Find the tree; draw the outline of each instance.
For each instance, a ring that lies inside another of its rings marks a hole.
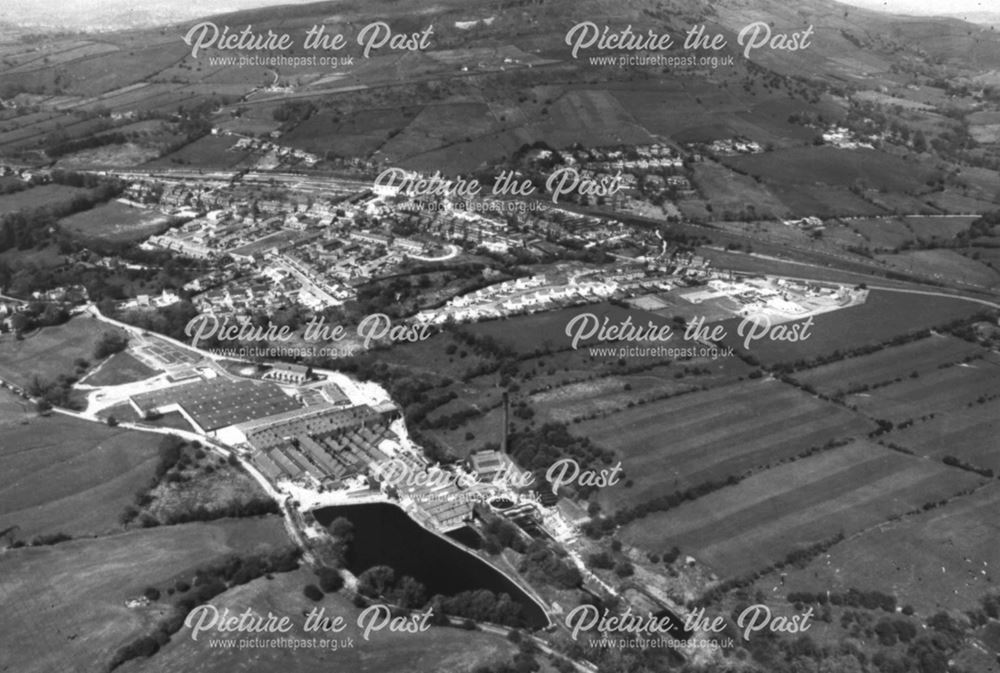
[[[391,567],[384,565],[374,566],[363,572],[358,578],[358,582],[357,589],[359,593],[369,597],[376,598],[386,595],[395,585],[395,572]]]
[[[128,339],[127,335],[121,332],[117,332],[107,331],[102,334],[95,346],[94,355],[95,359],[102,359],[110,355],[123,351],[128,346]]]
[[[327,593],[333,593],[340,590],[344,584],[344,580],[340,573],[331,568],[325,567],[321,567],[316,573],[319,580],[319,585],[322,590]]]
[[[304,586],[303,592],[306,597],[312,601],[317,602],[321,600],[324,596],[323,591],[318,587],[312,584]]]

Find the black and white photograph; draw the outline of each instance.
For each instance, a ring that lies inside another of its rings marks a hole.
[[[1000,673],[1000,4],[987,0],[113,0],[6,0],[0,7],[0,673]]]

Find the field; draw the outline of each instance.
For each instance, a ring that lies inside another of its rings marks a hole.
[[[885,212],[883,208],[873,204],[845,188],[825,185],[798,185],[774,182],[768,185],[771,190],[788,208],[795,217],[815,216],[826,218],[842,216],[876,216]]]
[[[230,169],[247,159],[251,154],[241,150],[231,150],[236,141],[232,137],[208,135],[184,146],[172,153],[148,163],[143,167],[154,168],[173,168],[184,167],[226,169]]]
[[[768,566],[784,558],[790,552],[828,539],[841,532],[849,536],[927,503],[950,497],[986,481],[970,473],[891,451],[863,440],[754,475],[739,484],[715,492],[668,512],[650,515],[625,527],[622,540],[645,549],[658,550],[675,544],[724,576],[739,576]]]
[[[942,335],[933,335],[926,338],[859,357],[849,358],[811,369],[795,373],[793,378],[800,383],[812,386],[821,393],[830,396],[849,391],[895,381],[909,376],[914,372],[923,375],[942,366],[961,362],[968,357],[977,357],[986,353],[982,348],[952,336]]]
[[[988,404],[977,405],[928,420],[889,434],[886,440],[922,455],[927,455],[938,459],[951,456],[977,468],[990,469],[1000,474],[1000,454],[997,450],[996,441],[1000,434],[1000,420],[997,413],[997,401]]]
[[[909,251],[892,255],[880,255],[876,258],[902,273],[919,274],[946,281],[987,288],[995,287],[1000,281],[1000,273],[979,262],[970,259],[952,250],[939,249],[929,250]]]
[[[893,250],[905,242],[914,240],[913,232],[904,221],[896,218],[878,218],[876,219],[858,219],[847,222],[848,225],[863,236],[868,246],[874,250],[888,249]]]
[[[917,420],[926,415],[933,414],[937,417],[945,413],[956,412],[997,398],[1000,394],[1000,365],[993,356],[938,370],[914,378],[906,378],[901,382],[862,393],[848,396],[845,402],[872,417],[887,419],[897,424],[909,420]]]
[[[860,180],[880,190],[908,193],[920,191],[930,170],[890,155],[872,150],[845,150],[825,147],[799,147],[753,155],[745,155],[723,158],[721,162],[740,172],[759,177],[766,182],[783,185],[822,185],[848,187]]]
[[[330,152],[342,156],[367,156],[388,140],[391,134],[400,132],[420,110],[417,106],[408,108],[374,109],[361,110],[341,117],[325,111],[315,113],[282,137],[282,144],[310,151]]]
[[[44,380],[51,381],[61,374],[71,374],[74,370],[74,361],[79,358],[92,361],[96,343],[104,332],[119,330],[117,328],[88,317],[76,317],[61,325],[46,327],[27,334],[22,341],[18,341],[8,334],[0,336],[0,379],[25,387],[36,375]]]
[[[900,604],[912,604],[920,615],[929,615],[939,610],[966,610],[987,593],[996,591],[1000,577],[996,570],[1000,562],[1000,545],[996,544],[1000,531],[995,513],[1000,507],[1000,489],[997,484],[991,484],[970,495],[956,498],[944,506],[890,523],[886,523],[837,545],[802,569],[789,569],[782,591],[842,591],[852,587],[878,590],[896,595]],[[774,577],[760,581],[775,584]]]
[[[35,404],[5,390],[0,389],[0,428],[3,428],[5,432],[8,431],[6,427],[29,422],[36,418]]]
[[[10,194],[0,195],[0,215],[27,209],[38,208],[51,205],[58,202],[67,202],[76,196],[86,194],[88,190],[57,184],[46,184]]]
[[[139,381],[157,375],[157,371],[145,365],[127,352],[121,352],[112,356],[81,381],[81,383],[94,386],[110,386]]]
[[[147,586],[168,586],[180,578],[190,582],[196,568],[222,560],[227,554],[262,551],[285,545],[287,538],[279,516],[251,519],[227,520],[137,530],[106,537],[65,542],[57,545],[27,548],[7,552],[0,556],[0,591],[5,609],[0,617],[0,629],[7,641],[0,658],[2,667],[27,673],[48,673],[54,670],[102,671],[116,648],[149,631],[166,610],[160,603],[129,609],[124,601],[139,597]]]
[[[637,309],[626,309],[606,303],[593,304],[593,305],[574,307],[505,319],[489,321],[474,324],[467,327],[468,331],[481,336],[489,336],[512,348],[519,353],[532,353],[549,348],[560,350],[571,348],[572,339],[566,335],[567,324],[575,316],[586,313],[592,313],[602,320],[607,317],[611,325],[630,317],[633,324],[645,325],[647,320],[652,320],[657,325],[669,324],[668,320]],[[588,342],[581,341],[581,348]]]
[[[116,428],[60,415],[34,417],[27,423],[4,427],[4,440],[0,445],[0,469],[6,477],[0,491],[0,530],[15,525],[20,527],[16,538],[28,540],[39,534],[63,532],[73,536],[95,534],[120,529],[118,518],[124,508],[131,503],[135,491],[146,484],[154,474],[159,436]],[[3,398],[18,399],[4,392]]]
[[[116,242],[137,242],[166,229],[171,222],[171,218],[156,211],[137,207],[116,200],[72,215],[58,222],[63,230],[74,236]]]
[[[909,217],[904,220],[918,239],[931,240],[936,238],[947,240],[953,239],[959,232],[968,230],[970,223],[978,218],[974,217]]]
[[[332,670],[366,673],[429,673],[441,671],[468,673],[480,665],[510,661],[516,648],[501,635],[436,626],[421,634],[376,632],[366,641],[356,623],[360,610],[341,594],[330,594],[316,604],[303,597],[304,585],[317,583],[312,571],[302,569],[289,573],[275,574],[272,580],[258,579],[230,590],[210,602],[221,610],[227,607],[236,614],[250,607],[257,614],[288,615],[295,627],[283,636],[300,640],[338,638],[337,634],[303,631],[304,613],[313,607],[323,608],[328,616],[343,616],[347,626],[339,638],[352,638],[354,644],[335,651],[321,649],[272,647],[247,649],[241,651],[210,647],[207,635],[203,633],[197,641],[192,640],[190,629],[184,628],[153,658],[138,665],[122,667],[123,673],[170,673],[183,670],[222,671],[294,671],[298,673],[327,673]]]
[[[794,343],[764,339],[750,343],[749,353],[766,363],[791,363],[801,359],[805,360],[837,351],[845,352],[860,346],[882,343],[897,336],[939,326],[957,319],[968,317],[980,311],[982,307],[972,302],[943,297],[875,290],[871,290],[864,304],[815,316],[810,338]],[[726,344],[742,347],[742,340],[737,335],[738,319],[721,323],[727,327]]]
[[[759,217],[786,217],[789,209],[764,187],[749,177],[735,172],[715,162],[703,161],[694,165],[694,183],[705,199],[710,202],[715,212],[727,219],[725,212],[739,213],[745,209],[753,208],[753,213]]]
[[[533,408],[545,418],[562,422],[570,422],[575,419],[597,414],[605,414],[626,409],[630,403],[636,404],[639,400],[691,391],[727,382],[734,382],[738,377],[747,375],[752,369],[736,357],[715,360],[697,359],[655,366],[640,372],[606,376],[561,386],[557,385],[551,389],[531,395],[529,402]],[[637,364],[633,359],[627,364]]]
[[[709,481],[722,481],[755,469],[771,466],[835,439],[866,434],[873,427],[870,422],[834,405],[823,402],[777,380],[758,380],[685,395],[632,408],[623,412],[570,426],[572,433],[588,437],[597,445],[615,451],[621,458],[625,475],[634,485],[603,489],[597,495],[606,510],[637,504]]]

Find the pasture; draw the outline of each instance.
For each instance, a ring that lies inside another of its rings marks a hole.
[[[837,545],[801,569],[788,568],[782,592],[801,591],[843,591],[851,587],[874,589],[895,595],[901,604],[912,604],[919,616],[926,617],[940,610],[966,610],[983,596],[996,591],[1000,577],[995,570],[1000,563],[1000,545],[996,544],[1000,531],[996,512],[1000,506],[1000,489],[997,484],[990,484],[972,494],[956,498],[945,505],[901,520],[881,524]],[[769,576],[757,582],[766,591],[778,583],[777,578]]]
[[[154,474],[160,436],[122,429],[55,414],[48,417],[33,417],[26,423],[4,427],[4,440],[0,445],[0,469],[5,477],[0,493],[0,530],[13,525],[19,526],[18,539],[29,540],[39,534],[62,532],[75,536],[104,533],[120,529],[118,518],[124,508],[131,503],[135,491],[146,484]]]
[[[933,371],[915,378],[906,378],[899,383],[848,396],[844,401],[849,405],[874,418],[883,418],[898,424],[907,420],[917,420],[924,416],[932,414],[936,416],[969,408],[975,404],[988,402],[1000,395],[1000,364],[988,357],[971,362]]]
[[[111,386],[134,382],[155,376],[159,372],[141,362],[127,352],[121,352],[113,355],[80,381],[91,386]]]
[[[353,639],[354,646],[340,649],[266,647],[239,650],[211,647],[205,633],[196,641],[192,640],[190,629],[184,628],[154,657],[142,663],[141,670],[145,673],[172,673],[179,670],[295,671],[299,673],[327,673],[332,670],[356,671],[360,673],[430,673],[440,671],[473,671],[478,666],[510,661],[517,648],[503,636],[479,631],[465,631],[453,628],[433,627],[424,633],[392,633],[387,630],[371,634],[371,640],[364,640],[357,625],[358,608],[342,593],[329,594],[315,604],[303,596],[303,586],[316,583],[316,577],[310,570],[303,568],[293,572],[276,574],[271,579],[261,578],[231,589],[210,602],[221,610],[228,608],[235,614],[250,608],[257,614],[289,615],[293,627],[284,637],[307,640],[337,637],[339,634],[303,631],[304,613],[314,607],[323,608],[328,616],[343,616],[347,627],[339,637]]]
[[[887,440],[917,453],[939,459],[949,456],[955,457],[965,463],[978,468],[992,469],[996,473],[1000,473],[1000,454],[997,450],[997,439],[1000,435],[1000,420],[997,415],[997,402],[978,404],[928,420],[889,434]]]
[[[527,315],[475,323],[465,328],[473,334],[490,337],[522,354],[539,353],[547,349],[562,350],[571,348],[572,340],[566,333],[568,321],[581,314],[592,313],[602,322],[606,317],[610,326],[631,317],[632,324],[644,325],[650,320],[656,325],[668,325],[670,320],[638,309],[627,309],[605,302],[596,304],[573,307]],[[581,348],[595,340],[580,342]]]
[[[125,243],[138,242],[167,229],[171,225],[172,218],[157,211],[125,203],[118,199],[74,214],[59,221],[59,227],[75,237]]]
[[[893,268],[904,273],[922,275],[950,283],[959,283],[987,288],[995,287],[1000,281],[1000,273],[984,264],[968,258],[953,250],[942,249],[909,251],[891,255],[878,255],[878,259]]]
[[[10,334],[0,335],[0,378],[23,387],[28,385],[36,375],[42,380],[51,381],[61,374],[73,374],[76,359],[93,360],[95,346],[103,333],[121,331],[117,328],[87,316],[79,316],[61,325],[46,327],[27,333],[22,340],[17,340]]]
[[[889,154],[867,149],[848,150],[824,146],[805,146],[752,155],[743,155],[722,158],[722,163],[736,170],[759,178],[768,183],[784,185],[821,185],[849,187],[859,180],[880,190],[895,192],[914,193],[920,192],[930,171],[915,162],[909,162]]]
[[[148,585],[164,589],[180,579],[190,583],[197,568],[222,561],[229,554],[253,553],[284,547],[288,540],[280,516],[246,519],[231,519],[136,530],[106,537],[70,541],[52,546],[32,547],[9,551],[0,557],[0,587],[6,608],[0,618],[0,629],[5,635],[4,664],[23,673],[47,673],[54,670],[104,670],[115,649],[152,630],[158,620],[170,613],[165,601],[132,608],[125,606],[125,600],[139,598]]]
[[[67,202],[76,196],[86,194],[88,190],[59,184],[46,184],[9,194],[0,195],[0,216],[5,214],[23,210],[39,208],[52,205],[54,203]]]
[[[621,540],[647,550],[664,550],[675,544],[713,569],[719,576],[742,576],[782,560],[788,553],[829,539],[840,533],[849,536],[931,502],[946,498],[986,482],[976,475],[885,449],[866,441],[860,441],[758,473],[734,486],[724,488],[668,512],[655,513],[625,526]],[[850,579],[857,587],[858,576],[850,574]]]

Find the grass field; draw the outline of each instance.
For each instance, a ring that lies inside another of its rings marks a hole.
[[[981,401],[996,406],[995,398],[1000,395],[1000,366],[995,359],[983,358],[969,363],[936,370],[916,378],[906,378],[901,382],[866,392],[848,396],[844,402],[871,416],[889,420],[897,424],[909,419],[916,419],[929,414],[939,415],[960,411],[975,405]]]
[[[918,613],[926,617],[939,610],[966,610],[988,592],[996,592],[1000,576],[996,569],[1000,563],[1000,545],[995,544],[1000,534],[1000,525],[995,514],[1000,506],[1000,486],[991,484],[970,495],[954,499],[946,505],[902,520],[884,524],[837,545],[802,569],[789,569],[782,591],[842,591],[852,587],[875,589],[896,595],[899,604],[912,604]],[[777,584],[776,578],[770,576],[757,583],[770,585]]]
[[[233,589],[210,601],[221,610],[227,607],[238,613],[250,607],[258,614],[288,615],[295,626],[285,637],[300,639],[352,638],[354,645],[339,650],[271,647],[238,651],[209,647],[208,634],[203,633],[197,641],[191,640],[191,630],[184,628],[153,658],[133,667],[123,667],[123,672],[166,673],[183,670],[226,671],[294,671],[298,673],[327,673],[332,670],[365,673],[429,673],[443,671],[468,673],[480,665],[510,661],[517,648],[502,636],[476,631],[463,631],[455,628],[435,627],[421,633],[405,633],[375,632],[366,642],[357,626],[358,608],[341,594],[330,594],[316,604],[303,597],[303,586],[316,583],[316,576],[309,570],[301,569],[294,572],[274,575],[272,580],[258,579]],[[304,621],[303,613],[314,607],[324,608],[327,616],[343,616],[347,626],[342,634],[306,632],[300,627]]]
[[[874,150],[845,150],[827,146],[815,147],[799,147],[753,155],[744,155],[724,158],[723,163],[737,170],[760,178],[766,182],[784,185],[822,185],[848,187],[861,180],[878,189],[894,192],[918,192],[922,187],[929,170],[917,164]]]
[[[970,216],[971,217],[909,217],[904,219],[917,238],[926,240],[939,239],[949,240],[954,238],[959,232],[968,230],[970,224],[978,218]]]
[[[902,220],[895,218],[873,218],[865,219],[851,220],[847,222],[848,226],[861,234],[866,242],[867,246],[875,250],[887,249],[891,250],[896,248],[905,242],[914,240],[915,236],[909,226]]]
[[[60,415],[35,417],[27,424],[10,425],[4,429],[4,440],[0,445],[0,469],[6,477],[0,491],[0,529],[15,525],[21,526],[17,537],[27,540],[42,533],[64,532],[73,536],[95,534],[120,529],[118,518],[124,508],[131,503],[134,492],[147,483],[154,473],[159,436],[116,428]],[[4,398],[18,399],[4,392]]]
[[[832,397],[838,392],[857,390],[861,387],[882,384],[911,376],[914,371],[921,375],[935,370],[942,366],[962,362],[965,358],[984,355],[985,351],[980,347],[952,336],[935,334],[929,337],[898,346],[884,349],[872,354],[842,360],[794,374],[793,378],[801,383],[813,386],[818,391]]]
[[[599,490],[598,497],[606,511],[637,504],[709,481],[723,481],[732,476],[741,476],[749,470],[774,465],[834,439],[866,434],[873,426],[870,422],[835,405],[823,402],[775,379],[745,382],[681,396],[632,408],[616,414],[570,426],[571,433],[588,437],[597,445],[615,451],[621,458],[625,475],[634,485]]]
[[[148,163],[144,167],[172,168],[185,167],[223,169],[230,169],[244,161],[251,155],[247,152],[239,150],[230,151],[236,142],[232,137],[208,135],[184,146],[172,153]]]
[[[979,262],[970,259],[953,250],[938,249],[930,250],[909,251],[891,255],[880,255],[876,258],[902,273],[918,274],[953,283],[957,281],[965,284],[988,288],[995,287],[1000,281],[1000,273]]]
[[[0,659],[4,667],[26,673],[47,673],[58,670],[103,671],[114,650],[148,631],[166,612],[163,602],[130,609],[124,601],[139,597],[147,586],[166,587],[181,579],[191,582],[195,568],[222,560],[227,554],[265,551],[288,543],[280,517],[251,519],[226,520],[138,530],[107,537],[71,541],[52,546],[25,548],[0,554],[0,592],[5,608],[0,619],[0,632],[5,633],[5,644]]]
[[[80,381],[83,383],[95,386],[110,386],[139,381],[156,375],[158,372],[144,364],[127,352],[121,352],[112,356],[90,374]]]
[[[47,184],[10,194],[0,195],[0,215],[27,209],[38,208],[60,202],[66,202],[78,195],[86,194],[88,190],[57,184]]]
[[[665,549],[674,544],[710,566],[718,575],[737,576],[771,565],[790,552],[827,539],[841,532],[848,536],[929,502],[934,502],[985,482],[982,477],[935,462],[906,456],[862,440],[754,475],[737,485],[719,490],[671,511],[651,515],[625,526],[622,540],[651,551]]]
[[[765,339],[753,342],[748,351],[766,364],[789,363],[839,351],[844,352],[860,346],[882,343],[896,336],[920,331],[973,315],[983,308],[977,304],[959,299],[871,290],[865,304],[815,316],[810,339],[794,343]],[[727,326],[728,335],[725,344],[742,347],[742,340],[737,335],[738,319],[721,323]]]
[[[530,396],[530,405],[546,418],[563,422],[571,422],[574,418],[623,410],[631,403],[667,394],[674,394],[734,382],[740,377],[749,374],[752,369],[741,360],[734,358],[725,358],[714,360],[698,358],[654,366],[639,372],[607,375],[566,385],[556,385]],[[638,364],[638,360],[628,360],[625,366]]]
[[[887,440],[914,451],[919,455],[925,455],[940,459],[946,456],[952,456],[974,467],[990,469],[1000,474],[1000,454],[997,450],[997,439],[1000,435],[1000,419],[998,415],[998,403],[994,401],[987,404],[977,405],[925,421],[888,435]]]
[[[4,428],[4,431],[9,431],[6,426],[12,426],[33,421],[36,417],[35,404],[16,395],[6,390],[0,389],[0,428]]]
[[[44,380],[54,380],[59,374],[73,374],[75,360],[79,358],[92,361],[96,343],[104,332],[119,330],[109,325],[87,317],[76,317],[61,325],[47,327],[28,333],[20,342],[8,334],[0,336],[0,379],[13,382],[24,387],[37,375]]]
[[[531,353],[547,348],[559,350],[570,348],[572,340],[566,333],[567,323],[577,315],[591,313],[603,321],[606,316],[609,324],[613,325],[630,317],[633,324],[644,325],[651,319],[655,325],[669,324],[669,320],[638,309],[627,309],[607,303],[600,303],[591,305],[574,307],[505,319],[488,321],[474,324],[466,328],[474,334],[489,336],[511,347],[519,353]],[[581,348],[592,340],[580,344]]]
[[[168,228],[172,218],[156,211],[126,204],[116,200],[75,214],[63,219],[59,223],[62,229],[72,235],[83,238],[91,238],[116,242],[137,242]]]

